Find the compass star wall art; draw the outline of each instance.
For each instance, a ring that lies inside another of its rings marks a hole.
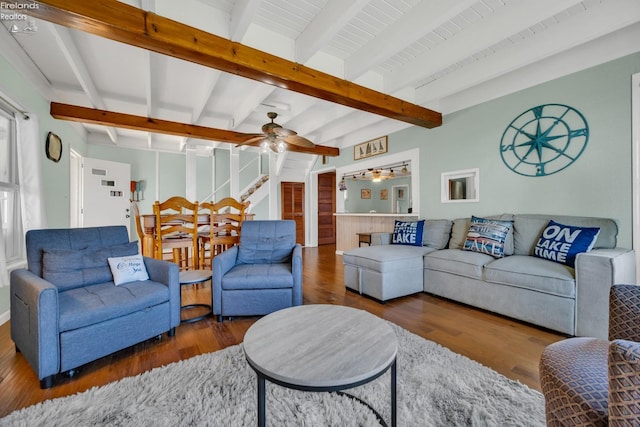
[[[553,174],[562,170],[573,164],[585,150],[589,137],[589,128],[586,120],[580,112],[570,106],[559,104],[547,104],[534,107],[520,114],[508,125],[503,134],[500,144],[500,151],[503,162],[515,173],[525,176],[544,176]]]

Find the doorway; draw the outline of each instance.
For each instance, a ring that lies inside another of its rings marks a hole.
[[[305,242],[305,221],[304,219],[305,187],[304,183],[298,182],[281,182],[281,211],[282,219],[290,220],[294,220],[296,224],[296,243],[299,243],[304,246]]]
[[[336,186],[336,173],[334,171],[318,174],[318,214],[317,225],[318,245],[336,244],[336,227],[334,214],[336,207],[336,196],[335,192]]]

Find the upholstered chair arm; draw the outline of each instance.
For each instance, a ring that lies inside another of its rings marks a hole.
[[[614,285],[610,291],[609,316],[609,340],[616,340],[616,339],[640,342],[640,286],[636,285]]]
[[[292,272],[294,284],[293,289],[293,305],[302,305],[302,282],[303,278],[302,271],[302,248],[300,244],[295,244],[292,254]]]
[[[222,306],[222,278],[229,270],[235,266],[239,247],[237,246],[232,246],[232,247],[214,257],[212,263],[212,298],[213,314],[217,315],[221,314]]]
[[[60,351],[58,327],[59,312],[58,301],[58,290],[54,285],[25,269],[18,269],[11,272],[10,285],[10,298],[11,336],[17,348],[29,362],[37,373],[40,380],[53,375],[59,372],[60,358]]]
[[[608,326],[609,288],[616,283],[635,283],[635,254],[633,250],[617,248],[618,249],[597,249],[577,255],[575,268],[576,286],[575,336],[586,336],[607,339],[608,333]]]
[[[608,366],[609,388],[608,416],[610,426],[625,426],[640,425],[640,343],[626,340],[613,340],[609,346]]]
[[[170,324],[172,328],[177,327],[180,323],[180,295],[179,268],[175,263],[148,257],[143,257],[150,280],[164,284],[169,287],[170,299]]]

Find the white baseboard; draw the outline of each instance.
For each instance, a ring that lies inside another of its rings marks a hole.
[[[3,312],[5,313],[0,314],[0,325],[5,323],[10,320],[10,311]]]

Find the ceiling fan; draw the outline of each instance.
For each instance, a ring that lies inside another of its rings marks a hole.
[[[272,122],[262,125],[262,134],[248,134],[248,139],[238,144],[238,146],[249,145],[259,147],[264,151],[271,150],[277,153],[281,153],[287,150],[290,145],[307,148],[312,148],[316,145],[309,140],[299,135],[293,130],[287,129],[276,123],[274,121],[277,116],[276,112],[270,112],[266,114]]]

